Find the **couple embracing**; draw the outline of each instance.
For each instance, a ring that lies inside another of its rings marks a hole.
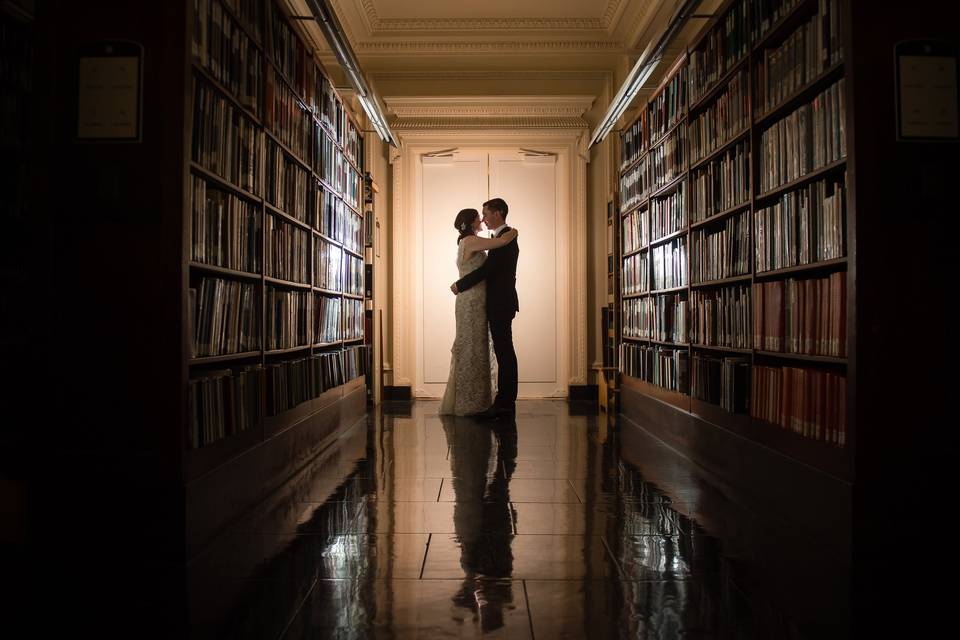
[[[483,203],[482,215],[474,209],[463,209],[457,215],[454,225],[459,233],[456,260],[460,279],[450,287],[457,296],[455,306],[456,332],[448,381],[439,414],[492,418],[514,415],[518,384],[518,366],[512,338],[512,321],[519,309],[516,287],[516,269],[519,253],[516,230],[507,226],[508,205],[503,199],[496,198]],[[496,398],[491,402],[492,392],[489,342],[491,337],[498,368]],[[481,224],[493,233],[491,238],[480,238]]]

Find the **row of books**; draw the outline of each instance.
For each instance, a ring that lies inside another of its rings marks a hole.
[[[751,349],[751,318],[754,310],[751,306],[750,285],[738,285],[709,290],[693,290],[690,294],[690,341],[697,345],[747,349]]]
[[[681,181],[676,190],[669,194],[652,200],[650,204],[651,237],[654,241],[687,228],[687,213],[685,201],[686,181]]]
[[[622,288],[624,295],[631,295],[641,293],[649,292],[649,252],[643,252],[624,259]]]
[[[335,143],[333,137],[321,127],[315,127],[313,134],[314,146],[313,166],[318,175],[333,189],[339,194],[343,194],[346,180],[346,171],[348,166],[339,147]]]
[[[193,58],[214,77],[217,81],[231,92],[238,102],[258,114],[262,100],[263,60],[257,47],[223,7],[221,0],[193,0],[194,10],[192,49]]]
[[[761,192],[765,192],[846,157],[845,116],[845,80],[840,79],[814,98],[768,128],[761,135],[759,172]]]
[[[346,349],[342,352],[343,354],[345,382],[348,382],[359,377],[366,375],[369,369],[369,360],[372,350],[369,345],[358,345]]]
[[[707,35],[702,45],[690,54],[689,63],[689,90],[691,103],[695,102],[748,53],[751,43],[748,20],[747,0],[739,0],[730,7],[725,15]]]
[[[620,350],[620,371],[624,375],[646,381],[663,388],[681,393],[688,394],[688,352],[684,349],[677,349],[656,345],[652,346],[628,343],[622,343]]]
[[[320,233],[334,240],[343,244],[345,248],[356,253],[361,253],[364,245],[363,217],[348,207],[335,193],[322,188],[322,193],[318,193],[318,204],[320,208],[317,219],[317,228]]]
[[[846,377],[840,374],[806,368],[754,366],[752,372],[751,413],[753,417],[789,430],[800,436],[842,447],[846,446],[847,404],[847,390]]]
[[[260,218],[256,204],[209,184],[204,178],[191,176],[192,213],[191,220],[191,260],[198,262],[253,273],[260,273],[260,249],[261,235]]]
[[[626,254],[639,249],[648,245],[650,240],[648,223],[649,211],[647,208],[638,208],[622,218],[622,239],[623,253]]]
[[[648,104],[647,109],[649,113],[650,133],[651,143],[656,143],[671,127],[682,119],[685,115],[687,83],[686,77],[687,73],[687,65],[683,64],[679,69],[656,96]]]
[[[750,196],[750,160],[749,141],[745,140],[730,148],[718,157],[691,172],[691,218],[693,222],[699,222],[728,209],[749,202]]]
[[[321,74],[317,74],[318,78],[315,87],[316,94],[318,101],[316,110],[320,120],[334,135],[334,139],[339,143],[344,142],[344,132],[349,120],[345,109],[329,79]]]
[[[347,341],[360,339],[364,337],[364,316],[363,301],[349,298],[343,298],[344,310],[344,340]]]
[[[363,260],[347,253],[345,257],[346,261],[344,272],[346,281],[345,280],[344,292],[351,295],[364,296],[364,264]]]
[[[292,84],[297,93],[302,96],[306,95],[317,70],[311,59],[308,51],[273,0],[267,0],[267,41],[264,45],[278,69]]]
[[[750,414],[751,366],[749,357],[738,356],[718,357],[694,352],[691,358],[691,396],[704,402],[719,406],[730,414]]]
[[[648,297],[626,299],[623,301],[622,324],[623,337],[646,339],[651,339],[651,320],[653,313],[653,299]]]
[[[308,312],[309,292],[305,291],[280,289],[275,287],[268,286],[266,290],[266,349],[271,350],[295,348],[309,344],[308,331]]]
[[[693,283],[701,283],[748,274],[750,270],[750,212],[746,210],[740,213],[725,219],[722,227],[714,228],[710,226],[698,228],[691,233],[690,271]]]
[[[620,178],[620,211],[623,212],[628,210],[639,204],[645,200],[650,188],[648,173],[649,163],[649,157],[645,156],[641,162],[640,162]]]
[[[813,182],[799,189],[785,193],[773,204],[755,212],[756,262],[756,272],[785,268],[839,258],[845,256],[845,191],[846,173],[837,178],[827,178]]]
[[[826,69],[842,60],[839,33],[840,13],[837,0],[820,0],[818,13],[788,36],[779,47],[765,49],[756,69],[756,82],[755,86],[756,102],[763,110],[769,110],[814,79]]]
[[[191,287],[188,292],[188,317],[190,321],[189,333],[193,336],[191,346],[191,357],[217,356],[259,350],[260,316],[256,288],[256,284],[203,276],[200,281],[199,289]]]
[[[266,276],[304,284],[310,284],[309,257],[311,246],[311,235],[309,231],[268,213],[265,219],[264,267]]]
[[[338,292],[343,292],[343,259],[344,253],[341,248],[319,238],[315,250],[314,275],[314,283],[317,287],[331,291]]]
[[[647,109],[642,109],[638,117],[624,132],[621,137],[621,170],[637,161],[646,150],[649,142],[649,131],[647,125]]]
[[[270,204],[278,208],[300,221],[310,225],[310,201],[311,177],[309,172],[299,163],[290,157],[271,138],[265,140],[265,160],[264,164],[265,180],[264,199]]]
[[[256,194],[259,190],[260,164],[260,146],[261,132],[251,120],[208,82],[194,73],[192,80],[193,102],[193,117],[191,159],[201,166],[245,191]]]
[[[757,283],[753,284],[753,343],[758,350],[839,357],[846,357],[846,272],[835,272],[824,278],[794,279]]]
[[[187,447],[191,449],[200,448],[259,426],[264,414],[263,396],[264,370],[259,364],[241,367],[235,370],[229,369],[205,372],[190,378],[187,389],[189,418],[187,436]]]
[[[241,23],[252,35],[257,41],[262,41],[262,23],[264,6],[262,0],[223,0],[224,4],[238,19]]]
[[[678,343],[686,343],[688,339],[687,319],[688,315],[688,302],[685,298],[685,294],[675,293],[676,294],[660,295],[656,296],[654,303],[653,316],[653,339],[658,341]]]
[[[280,73],[275,70],[266,74],[264,126],[269,130],[301,160],[306,164],[310,164],[311,140],[315,124],[311,113],[284,80]]]
[[[359,172],[351,165],[345,163],[345,180],[342,192],[344,201],[355,209],[359,208],[362,188],[362,178]]]
[[[654,147],[648,154],[650,170],[650,188],[655,190],[662,187],[682,174],[686,166],[686,127],[678,127],[666,137],[662,143]]]
[[[741,70],[731,78],[727,85],[702,113],[691,119],[688,129],[691,162],[697,162],[736,137],[748,128],[750,121],[749,76],[747,70]]]
[[[360,138],[358,130],[352,121],[347,118],[345,136],[342,142],[343,151],[345,156],[351,161],[358,166],[362,165]]]
[[[760,0],[752,3],[749,19],[752,42],[759,42],[781,20],[800,4],[808,0]]]
[[[317,294],[314,299],[315,304],[314,319],[314,343],[321,344],[339,342],[343,339],[342,320],[343,298]]]
[[[652,252],[653,274],[653,286],[655,290],[659,290],[686,286],[688,282],[687,273],[687,237],[678,237],[666,243],[653,247]]]

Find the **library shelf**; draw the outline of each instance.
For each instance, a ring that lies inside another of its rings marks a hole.
[[[357,300],[363,300],[365,296],[361,295],[348,293],[345,292],[341,295],[345,298]]]
[[[648,206],[648,194],[641,195],[640,201],[630,207],[619,214],[621,218],[623,218],[635,212],[636,211],[644,209]]]
[[[650,342],[649,338],[644,338],[640,337],[623,335],[622,338],[627,341],[633,342],[646,343]]]
[[[770,48],[773,43],[777,43],[786,37],[802,23],[805,19],[810,17],[810,13],[816,10],[816,3],[812,0],[801,0],[797,5],[775,23],[770,26],[765,33],[760,35],[759,41],[754,44],[751,50],[751,55],[755,55],[765,49]]]
[[[736,353],[746,355],[752,355],[753,351],[747,348],[741,348],[712,345],[707,345],[695,343],[691,343],[690,347],[694,349],[718,352],[723,353]]]
[[[192,68],[194,72],[202,76],[203,80],[208,83],[237,108],[241,110],[248,119],[258,126],[262,126],[262,123],[257,114],[248,106],[241,102],[237,96],[228,88],[215,78],[215,76],[198,61],[195,58],[192,62]]]
[[[749,125],[742,130],[734,135],[715,149],[711,151],[701,158],[691,162],[689,168],[690,172],[702,167],[711,161],[721,156],[727,151],[741,142],[749,139],[751,131]]]
[[[729,430],[743,437],[749,437],[752,430],[752,419],[749,414],[729,412],[718,405],[691,396],[691,415],[716,426]]]
[[[263,204],[266,210],[270,213],[292,224],[308,231],[312,230],[309,224],[298,219],[288,213],[264,200]]]
[[[301,283],[268,276],[264,276],[264,279],[267,284],[302,290],[309,290],[313,287],[308,283]]]
[[[336,404],[342,394],[342,390],[339,386],[323,390],[316,398],[310,399],[296,406],[275,415],[267,415],[264,419],[264,439],[272,438],[289,429],[299,423],[311,417]]]
[[[285,154],[293,160],[309,173],[313,173],[313,170],[309,163],[302,158],[285,143],[281,140],[278,135],[271,131],[268,126],[264,125],[262,129],[265,135],[282,150]]]
[[[251,273],[227,268],[195,261],[190,261],[188,264],[190,269],[194,271],[219,275],[239,279],[259,282],[262,277],[260,274]]]
[[[632,250],[622,255],[622,259],[626,259],[635,255],[641,254],[648,249],[650,245],[645,245],[637,249]]]
[[[687,234],[687,228],[684,228],[677,231],[671,232],[671,233],[659,238],[651,240],[648,246],[652,248],[657,245],[663,244],[685,235]]]
[[[847,266],[848,259],[845,257],[811,263],[773,270],[759,271],[754,274],[754,278],[758,280],[771,279],[777,279],[785,275],[809,272],[824,271],[834,271]]]
[[[797,108],[814,97],[814,95],[825,89],[843,76],[844,64],[842,60],[825,70],[796,90],[787,97],[769,109],[756,115],[753,122],[762,128],[766,125],[790,113],[793,109]]]
[[[649,197],[651,200],[671,193],[677,189],[679,184],[685,180],[688,172],[684,171],[678,175],[671,179],[666,183],[652,192]]]
[[[251,351],[213,356],[203,356],[189,359],[190,366],[199,366],[203,365],[225,363],[233,361],[242,361],[260,357],[262,351]]]
[[[688,288],[687,284],[683,286],[654,290],[649,293],[652,295],[665,294],[686,291]]]
[[[315,229],[313,229],[314,235],[326,242],[335,246],[340,247],[344,247],[342,243],[326,235]]]
[[[241,432],[221,439],[208,445],[197,448],[186,448],[184,452],[183,479],[188,482],[199,477],[247,450],[261,440],[263,436],[262,422],[258,419],[257,424]]]
[[[713,100],[718,97],[727,86],[732,78],[744,68],[750,57],[749,52],[733,64],[719,79],[714,81],[693,104],[688,107],[688,119],[712,104]]]
[[[749,274],[744,274],[716,280],[712,280],[695,283],[690,284],[691,289],[709,288],[739,283],[750,282],[753,277]]]
[[[363,255],[360,253],[352,249],[348,248],[344,245],[342,245],[344,252],[360,259],[363,259]]]
[[[742,211],[747,210],[751,208],[751,203],[748,198],[746,202],[733,206],[711,215],[703,220],[691,223],[690,228],[694,230],[705,226],[709,226]]]
[[[339,297],[344,294],[341,293],[343,292],[323,288],[315,286],[313,286],[312,289],[314,292],[332,296]]]
[[[690,406],[690,399],[689,395],[679,392],[663,388],[646,381],[630,376],[622,375],[623,386],[638,391],[652,399],[673,408],[689,412]]]
[[[311,346],[316,349],[324,349],[336,346],[339,346],[343,344],[343,341],[331,341],[333,342],[315,343]]]
[[[641,152],[637,159],[633,161],[629,164],[620,168],[619,171],[622,174],[628,173],[643,161],[644,158],[647,154],[648,149],[644,148]]]
[[[335,187],[328,182],[322,177],[314,172],[314,176],[317,181],[328,191],[338,196],[338,197],[342,197],[342,190]]]
[[[653,139],[651,134],[651,141],[648,148],[652,149],[658,146],[667,140],[673,132],[677,130],[681,126],[686,124],[686,115],[679,117],[678,121],[672,124],[659,136],[655,139]]]
[[[842,169],[846,169],[846,157],[809,172],[789,182],[778,186],[756,196],[755,202],[759,202],[772,199],[792,190]]]
[[[252,31],[244,20],[240,18],[228,3],[222,3],[222,11],[231,18],[241,30],[260,51],[263,56],[266,57],[266,53],[262,44],[258,38],[252,33]]]
[[[690,343],[680,343],[669,341],[652,339],[649,341],[653,344],[664,346],[673,347],[680,349],[686,349],[690,347]]]
[[[190,171],[195,174],[240,197],[258,204],[262,204],[262,198],[255,194],[246,190],[223,177],[206,168],[194,161],[190,161]]]
[[[642,292],[626,294],[622,294],[622,299],[631,299],[645,297],[649,296],[651,292],[647,291],[646,292]]]
[[[344,340],[344,344],[352,344],[359,343],[363,342],[365,338],[361,336],[361,337],[350,338]]]
[[[267,356],[275,356],[284,355],[306,351],[307,351],[312,347],[308,344],[293,347],[276,349],[267,350],[263,353]]]
[[[816,363],[820,364],[843,365],[847,365],[847,358],[843,357],[839,357],[815,355],[802,354],[787,352],[780,352],[760,350],[755,350],[755,354],[762,357],[774,359]]]
[[[281,80],[310,115],[313,117],[313,110],[311,106],[311,102],[304,97],[294,83],[279,66],[275,62],[272,58],[270,51],[266,51],[264,57],[267,62]]]

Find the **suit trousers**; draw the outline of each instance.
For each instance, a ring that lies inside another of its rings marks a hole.
[[[494,405],[498,407],[513,408],[517,399],[518,387],[518,365],[512,338],[512,324],[513,318],[489,318],[489,325],[498,367],[498,387]]]

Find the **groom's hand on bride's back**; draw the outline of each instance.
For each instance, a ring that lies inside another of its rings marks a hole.
[[[455,294],[458,294],[459,292],[456,283],[454,283],[450,286],[450,290]]]

